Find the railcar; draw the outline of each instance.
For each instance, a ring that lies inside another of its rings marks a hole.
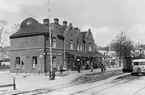
[[[133,68],[133,72],[130,74],[134,75],[138,75],[141,74],[145,75],[145,59],[136,59],[134,60],[133,60],[132,64]]]
[[[132,72],[133,70],[132,62],[133,58],[131,57],[124,57],[123,60],[123,67],[122,71],[125,72]]]

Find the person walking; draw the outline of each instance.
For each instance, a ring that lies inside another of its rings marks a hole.
[[[63,71],[63,66],[61,64],[60,66],[60,71],[61,75]]]
[[[81,65],[79,61],[78,63],[78,67],[77,65],[78,71],[78,73],[80,73]]]
[[[102,73],[104,71],[102,62],[100,65],[101,71]]]
[[[94,66],[92,61],[91,64],[91,72],[93,72],[93,66]]]

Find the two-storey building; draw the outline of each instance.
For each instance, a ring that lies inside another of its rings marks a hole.
[[[11,48],[10,53],[11,51],[10,62],[10,68],[11,72],[22,73],[22,72],[29,73],[36,73],[40,72],[45,73],[50,71],[50,49],[49,30],[51,30],[52,42],[51,40],[52,50],[52,62],[53,66],[52,67],[57,69],[58,68],[59,68],[61,64],[62,66],[67,68],[70,69],[77,66],[77,62],[80,62],[84,64],[87,60],[89,60],[90,55],[86,55],[91,52],[95,52],[94,41],[90,28],[88,31],[82,32],[81,31],[81,30],[77,28],[73,28],[72,24],[67,25],[67,21],[63,21],[63,25],[59,25],[59,19],[55,18],[53,23],[49,23],[49,19],[43,19],[44,23],[42,24],[33,18],[28,18],[23,21],[22,22],[19,30],[15,33],[10,36],[10,42]]]

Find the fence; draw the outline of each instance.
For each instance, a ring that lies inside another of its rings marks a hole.
[[[16,89],[15,78],[13,78],[13,84],[1,85],[0,84],[0,88],[7,87],[8,87],[12,86],[15,91]]]

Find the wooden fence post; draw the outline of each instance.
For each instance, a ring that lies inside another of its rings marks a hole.
[[[15,91],[16,89],[15,78],[13,78],[13,85]]]

